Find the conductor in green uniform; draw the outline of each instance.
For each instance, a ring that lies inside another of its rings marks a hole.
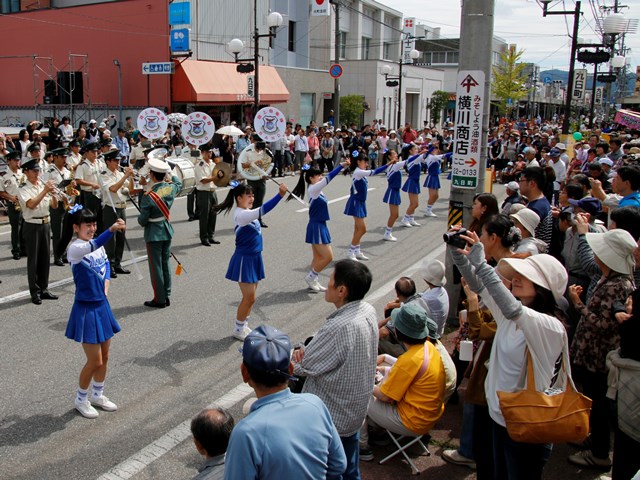
[[[182,184],[177,176],[173,175],[170,182],[164,181],[171,170],[167,162],[159,159],[149,159],[147,163],[150,170],[151,189],[143,195],[140,205],[140,213],[138,217],[138,222],[144,229],[144,237],[147,247],[147,251],[150,274],[154,295],[153,300],[144,302],[145,306],[155,308],[163,308],[170,305],[171,283],[171,273],[169,269],[171,242],[174,230],[170,222],[169,212],[175,198],[182,188]]]

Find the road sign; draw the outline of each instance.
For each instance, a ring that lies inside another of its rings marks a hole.
[[[174,62],[148,62],[146,63],[142,63],[142,74],[145,75],[166,74],[170,74],[174,73]]]
[[[248,75],[247,78],[247,94],[250,98],[255,96],[255,75]]]
[[[472,71],[459,71],[457,79],[456,104],[456,117],[454,139],[454,145],[452,161],[452,185],[457,188],[474,189],[478,186],[478,177],[481,166],[479,163],[481,147],[484,104],[485,74],[482,70]]]
[[[343,73],[343,69],[341,65],[339,64],[332,64],[329,70],[329,73],[332,78],[339,78]]]
[[[552,78],[549,76],[545,76],[543,80],[544,84],[551,84],[552,82]]]

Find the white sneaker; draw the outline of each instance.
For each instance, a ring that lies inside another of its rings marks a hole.
[[[437,215],[431,211],[425,211],[425,216],[428,217],[437,217]]]
[[[391,234],[384,233],[383,240],[388,241],[394,242],[398,239]]]
[[[243,342],[248,335],[252,330],[251,328],[246,325],[245,325],[241,331],[239,332],[234,329],[232,336],[236,339]]]
[[[413,219],[411,219],[410,222],[411,226],[421,226],[421,224],[417,222]]]
[[[400,222],[401,225],[405,227],[412,227],[410,220],[407,220],[403,218]]]
[[[451,449],[442,451],[442,458],[448,462],[456,465],[467,466],[467,467],[476,470],[476,464],[474,460],[463,456],[455,449]]]
[[[318,278],[311,280],[308,276],[304,279],[308,285],[310,289],[316,292],[321,292],[326,291],[326,288],[321,285],[317,279]]]
[[[347,259],[355,261],[358,261],[356,256],[355,252],[351,251],[348,251],[347,255]]]
[[[93,419],[97,418],[99,415],[98,411],[87,401],[81,402],[75,401],[75,408],[82,416],[86,418]]]
[[[369,257],[365,256],[362,252],[357,252],[356,255],[356,259],[361,260],[369,260]]]
[[[111,412],[116,411],[118,407],[114,402],[110,401],[108,397],[103,395],[99,397],[94,397],[92,396],[90,401],[91,405],[99,407],[104,410]]]

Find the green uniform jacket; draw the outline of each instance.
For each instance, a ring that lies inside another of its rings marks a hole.
[[[143,195],[140,205],[140,213],[138,217],[138,223],[144,227],[144,236],[145,242],[160,241],[170,240],[173,236],[174,230],[171,224],[166,219],[149,195]],[[160,182],[155,184],[152,189],[166,204],[169,209],[170,209],[175,198],[182,188],[182,184],[177,176],[172,176],[172,183]],[[156,222],[149,219],[161,218],[164,220]]]

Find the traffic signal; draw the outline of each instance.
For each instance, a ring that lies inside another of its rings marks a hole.
[[[236,68],[237,72],[242,73],[250,73],[254,71],[254,65],[250,63],[245,64],[239,63]]]

